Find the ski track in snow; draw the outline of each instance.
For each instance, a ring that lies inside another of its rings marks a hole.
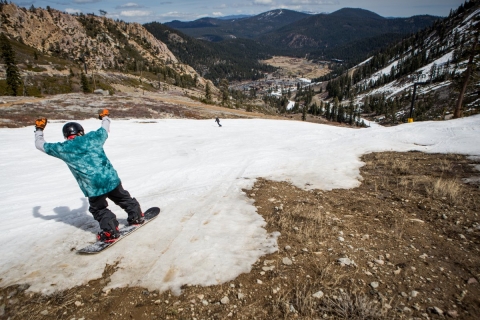
[[[140,201],[143,209],[154,206],[160,206],[162,211],[157,219],[106,251],[94,256],[76,255],[76,250],[94,241],[98,226],[88,211],[88,204],[64,162],[35,150],[33,128],[0,129],[0,176],[0,216],[2,220],[0,227],[0,286],[29,282],[31,291],[48,293],[84,284],[101,276],[106,264],[118,263],[118,269],[111,277],[110,287],[140,286],[152,290],[171,290],[178,295],[183,284],[212,285],[226,282],[251,269],[252,264],[261,256],[277,250],[277,233],[267,234],[263,219],[241,189],[251,187],[257,177],[290,182],[302,188],[330,190],[334,188],[352,188],[359,184],[360,157],[368,152],[416,150],[433,153],[458,153],[480,157],[480,115],[462,119],[439,122],[418,122],[386,128],[379,126],[363,129],[353,129],[291,121],[265,120],[222,120],[223,127],[212,126],[213,120],[158,120],[154,123],[140,123],[135,120],[112,121],[110,136],[105,145],[107,155],[118,172],[125,189]],[[44,134],[47,142],[61,141],[62,121],[51,121]],[[98,120],[81,121],[86,131],[95,130],[101,126]],[[116,213],[120,223],[126,223],[126,213],[110,202],[110,208]]]

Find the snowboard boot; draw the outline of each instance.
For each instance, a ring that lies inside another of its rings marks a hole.
[[[142,212],[140,216],[132,219],[128,218],[127,221],[130,226],[133,225],[139,225],[143,224],[145,220],[144,219],[144,213]]]
[[[120,236],[118,225],[118,221],[115,219],[110,221],[108,224],[111,227],[108,229],[104,229],[100,232],[97,235],[97,240],[100,241],[104,242],[109,243],[115,242]]]
[[[117,229],[114,233],[107,231],[102,231],[97,234],[97,240],[100,241],[107,243],[111,243],[116,241],[120,236],[120,235]]]

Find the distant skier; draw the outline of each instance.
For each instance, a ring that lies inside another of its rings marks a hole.
[[[65,162],[75,178],[80,188],[89,201],[89,210],[98,222],[102,231],[97,234],[97,240],[107,242],[114,242],[119,236],[118,222],[114,213],[108,209],[107,197],[128,213],[128,225],[144,224],[144,215],[137,200],[131,197],[128,191],[124,190],[117,173],[104,152],[103,146],[108,136],[110,124],[109,111],[105,108],[99,115],[99,119],[102,120],[101,127],[97,130],[85,134],[83,128],[79,123],[73,122],[66,123],[63,127],[63,134],[66,141],[55,143],[45,143],[43,131],[48,123],[46,118],[36,119],[35,124],[35,144],[36,148],[47,154],[60,159]]]
[[[215,122],[219,125],[217,126],[222,127],[222,124],[221,126],[220,121],[218,117],[216,117]]]

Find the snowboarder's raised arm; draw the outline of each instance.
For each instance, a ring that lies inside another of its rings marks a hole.
[[[40,118],[35,121],[35,145],[37,149],[45,153],[44,146],[45,142],[43,132],[48,122],[46,118]]]
[[[109,129],[111,120],[109,118],[109,114],[110,116],[108,109],[104,109],[99,115],[99,119],[103,121],[102,122],[101,126],[108,132],[109,132]]]

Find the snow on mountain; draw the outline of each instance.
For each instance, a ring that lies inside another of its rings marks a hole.
[[[424,94],[450,85],[452,80],[447,80],[440,83],[430,83],[432,78],[432,72],[453,73],[461,73],[465,71],[468,58],[458,63],[452,63],[455,49],[454,38],[463,35],[468,38],[467,31],[473,30],[472,25],[479,24],[478,19],[474,19],[480,14],[480,9],[478,9],[465,17],[446,37],[446,42],[440,46],[440,49],[449,48],[444,55],[417,69],[408,76],[387,83],[368,92],[362,94],[357,97],[357,102],[361,101],[365,96],[376,95],[385,95],[386,99],[394,97],[400,93],[410,90],[415,82],[426,82],[428,84],[417,89],[420,94]],[[369,77],[359,82],[358,86],[368,86],[369,83],[374,83],[383,77],[391,74],[393,69],[398,68],[405,59],[411,57],[413,48],[409,48],[407,52],[402,56],[392,61],[384,68],[376,72]],[[439,46],[440,41],[438,35],[432,35],[425,40],[424,47],[429,48],[428,55],[435,46]],[[368,63],[373,58],[371,57],[354,67],[357,68]],[[416,48],[414,53],[418,53],[421,48]]]

